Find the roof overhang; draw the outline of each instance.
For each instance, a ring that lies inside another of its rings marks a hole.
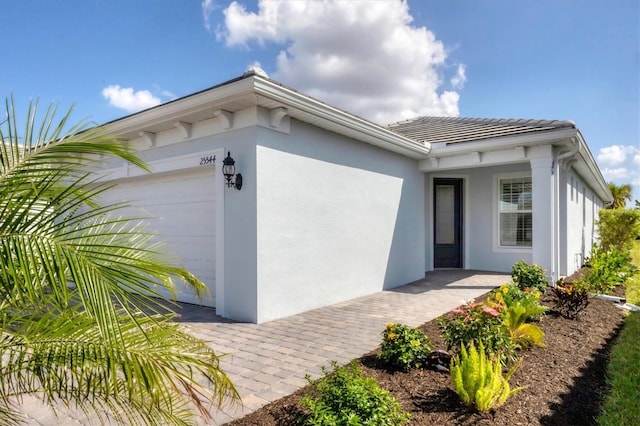
[[[502,137],[471,142],[457,143],[432,143],[429,158],[419,162],[420,171],[431,172],[477,167],[485,167],[529,161],[527,154],[527,149],[535,146],[550,145],[555,148],[556,156],[575,151],[570,159],[574,160],[569,163],[602,200],[609,203],[612,199],[612,195],[604,178],[580,131],[576,128],[561,128],[557,129],[506,137]]]
[[[175,128],[177,122],[190,124],[216,117],[223,111],[232,113],[252,107],[262,107],[270,110],[285,109],[289,117],[372,145],[416,159],[426,158],[430,149],[429,144],[421,144],[367,120],[334,107],[256,74],[251,74],[208,89],[105,124],[107,131],[128,140],[134,139],[144,132],[157,133]]]

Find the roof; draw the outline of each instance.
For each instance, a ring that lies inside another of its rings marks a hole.
[[[139,137],[141,133],[154,134],[175,128],[178,124],[185,123],[189,126],[193,123],[215,118],[221,114],[226,114],[230,117],[236,112],[252,107],[260,107],[270,110],[274,115],[274,119],[283,114],[300,121],[416,159],[426,158],[430,148],[387,128],[318,100],[269,78],[262,74],[254,71],[249,71],[242,76],[212,87],[130,115],[107,123],[103,125],[108,131],[126,139],[133,139]]]
[[[473,141],[540,132],[565,128],[576,129],[576,125],[572,121],[554,120],[508,119],[477,118],[423,116],[391,124],[386,127],[393,131],[418,142],[439,143],[437,142],[454,143]]]

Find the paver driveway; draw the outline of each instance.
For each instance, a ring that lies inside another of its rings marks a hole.
[[[435,318],[467,300],[477,297],[507,281],[509,277],[504,274],[475,271],[447,270],[428,273],[424,279],[401,287],[261,324],[236,323],[216,316],[214,309],[185,305],[181,308],[179,321],[196,336],[208,341],[217,352],[229,354],[221,360],[222,369],[228,373],[242,397],[243,405],[213,410],[214,424],[221,424],[249,413],[304,386],[306,373],[315,378],[320,376],[321,366],[328,366],[333,359],[343,364],[374,349],[380,344],[382,331],[387,322],[398,322],[416,326]],[[33,410],[26,408],[32,424],[50,425],[57,424],[86,424],[93,423],[63,409],[56,419],[45,407],[34,405]]]

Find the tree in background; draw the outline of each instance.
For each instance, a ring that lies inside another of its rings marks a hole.
[[[184,281],[200,294],[207,289],[204,284],[186,270],[173,266],[163,254],[163,245],[135,221],[117,216],[122,205],[101,205],[98,196],[109,188],[100,182],[94,172],[101,164],[100,156],[116,156],[146,170],[146,167],[125,144],[95,128],[69,123],[70,109],[60,119],[53,105],[41,117],[37,113],[37,102],[30,104],[24,122],[23,134],[19,136],[13,98],[5,101],[6,109],[4,120],[0,119],[0,424],[16,424],[23,420],[21,402],[26,395],[35,395],[45,403],[72,405],[104,422],[114,421],[129,424],[188,424],[193,422],[194,407],[206,418],[211,402],[220,407],[229,397],[233,402],[239,398],[234,386],[220,367],[218,355],[202,341],[183,331],[172,319],[171,301],[159,299],[159,289],[173,290],[175,278]]]
[[[625,208],[627,201],[631,201],[632,195],[632,189],[630,184],[617,185],[611,181],[608,186],[613,196],[613,203],[606,208],[612,209],[621,208]]]

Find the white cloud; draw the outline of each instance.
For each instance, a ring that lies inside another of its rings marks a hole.
[[[444,45],[425,27],[413,26],[407,3],[401,0],[368,2],[362,1],[273,1],[259,0],[257,12],[249,11],[235,0],[224,11],[224,25],[216,31],[217,37],[229,46],[264,46],[271,43],[282,47],[276,59],[276,72],[269,72],[276,79],[322,100],[380,123],[387,123],[421,115],[458,115],[459,92],[443,91],[442,86],[445,76],[447,52]],[[454,89],[460,89],[466,80],[465,66],[460,64],[450,81]]]
[[[213,11],[220,7],[212,0],[203,0],[201,4],[203,15],[205,28],[210,31],[211,27],[210,18]]]
[[[110,85],[102,90],[103,97],[108,100],[110,105],[123,109],[129,112],[135,112],[161,104],[161,100],[147,90],[134,91],[134,88],[123,88],[118,85]]]
[[[604,168],[602,171],[604,178],[608,181],[623,180],[628,179],[629,175],[629,169],[622,167],[620,168]]]
[[[640,199],[640,148],[636,146],[613,145],[600,149],[597,158],[598,162],[601,166],[602,173],[606,180],[618,184],[631,184],[633,189],[634,199]]]
[[[466,66],[463,64],[459,64],[457,68],[457,74],[452,77],[450,81],[453,87],[457,89],[462,89],[467,80],[466,75]]]
[[[621,164],[624,162],[627,154],[628,149],[633,147],[627,147],[620,145],[613,145],[607,147],[601,148],[597,156],[597,160],[602,164],[606,166],[613,166]]]

